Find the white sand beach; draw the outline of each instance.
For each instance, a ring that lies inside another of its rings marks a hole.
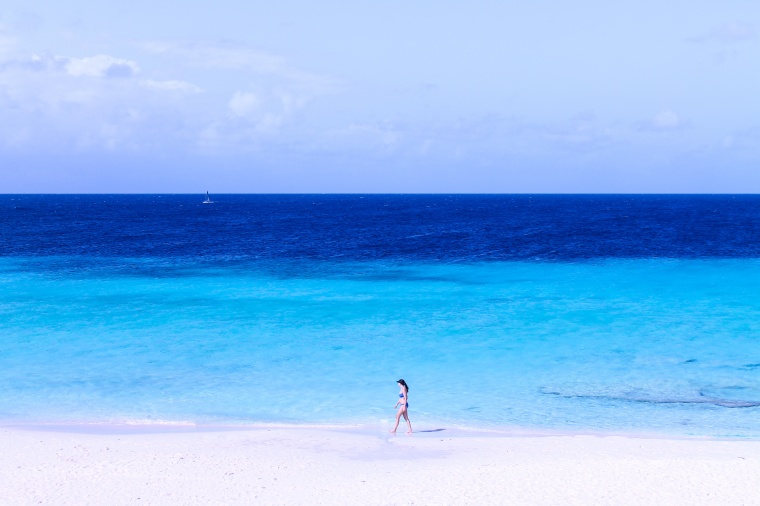
[[[507,436],[471,435],[447,431],[394,436],[380,432],[293,428],[265,428],[214,431],[194,429],[154,432],[137,429],[101,433],[4,427],[0,431],[0,505],[57,504],[579,504],[760,504],[757,486],[760,473],[760,441],[673,439],[578,435],[550,436]]]

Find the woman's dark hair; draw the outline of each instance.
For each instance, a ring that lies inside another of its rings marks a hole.
[[[397,382],[397,383],[402,385],[406,390],[407,392],[409,391],[409,387],[405,381],[404,379],[399,379]]]

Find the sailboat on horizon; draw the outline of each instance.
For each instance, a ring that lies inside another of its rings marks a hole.
[[[214,203],[210,198],[208,191],[206,193],[206,199],[201,203],[206,204],[212,204]]]

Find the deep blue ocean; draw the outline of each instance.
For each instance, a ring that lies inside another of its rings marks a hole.
[[[0,423],[172,423],[231,424],[265,423],[386,425],[393,417],[399,377],[410,383],[410,414],[417,430],[453,427],[624,432],[760,438],[760,196],[571,195],[218,195],[206,206],[201,195],[0,195]]]

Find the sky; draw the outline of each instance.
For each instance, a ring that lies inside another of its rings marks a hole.
[[[323,192],[642,193],[760,193],[760,2],[690,0],[620,2],[559,0],[454,2],[442,0],[364,2],[135,0],[122,2],[4,0],[0,6],[0,193],[319,193]]]

